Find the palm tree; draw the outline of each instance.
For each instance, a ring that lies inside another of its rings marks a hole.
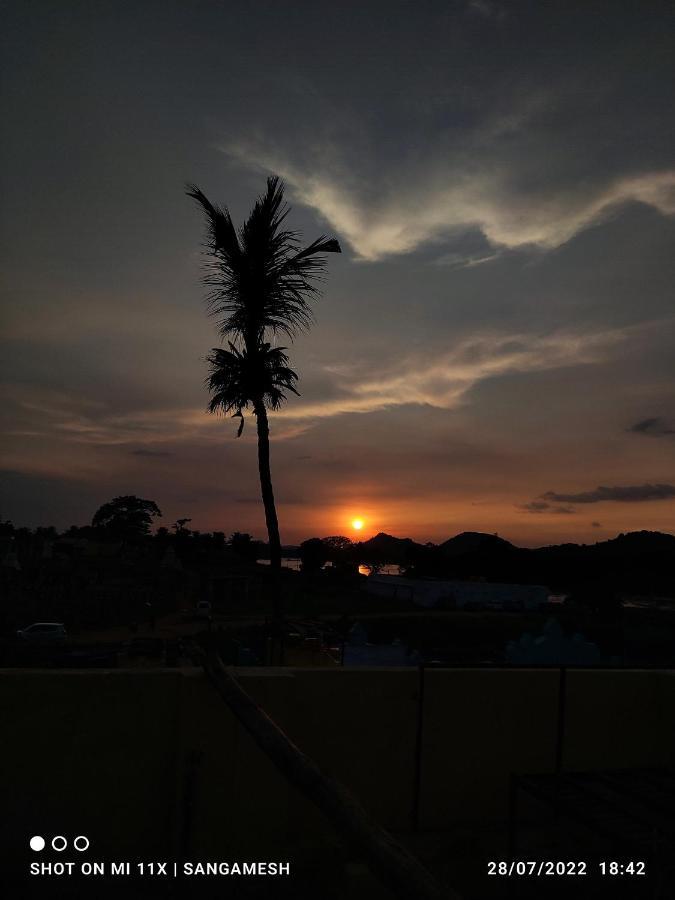
[[[288,391],[297,394],[298,375],[289,367],[285,348],[273,346],[267,338],[275,340],[280,333],[292,340],[298,332],[308,329],[313,319],[310,302],[320,294],[317,284],[326,268],[325,253],[341,251],[338,241],[322,236],[301,249],[299,233],[281,228],[290,210],[284,200],[284,184],[276,176],[267,179],[267,190],[257,200],[247,220],[237,233],[227,208],[213,205],[195,185],[187,185],[187,195],[197,202],[205,214],[207,229],[206,248],[209,260],[204,282],[209,289],[207,301],[222,337],[228,339],[229,350],[216,347],[208,357],[210,372],[207,383],[211,396],[209,412],[229,412],[242,419],[236,436],[241,436],[244,425],[244,410],[253,410],[257,423],[259,475],[269,541],[271,568],[281,568],[281,543],[270,469],[268,409],[278,410],[284,402]]]

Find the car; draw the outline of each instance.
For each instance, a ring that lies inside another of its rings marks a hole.
[[[181,610],[181,620],[186,623],[189,622],[195,622],[201,620],[211,620],[212,616],[212,606],[210,602],[205,600],[197,602],[196,606]]]
[[[202,619],[210,619],[212,612],[211,602],[204,600],[197,602],[196,611],[196,617]]]
[[[53,623],[41,622],[32,624],[26,628],[18,630],[16,634],[19,639],[27,642],[36,643],[62,643],[66,641],[67,637],[67,633],[63,623]]]

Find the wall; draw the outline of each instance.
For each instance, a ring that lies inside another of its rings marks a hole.
[[[232,717],[199,670],[61,671],[1,670],[0,707],[4,729],[0,802],[19,849],[31,834],[93,834],[100,854],[113,858],[146,854],[207,856],[235,850],[311,846],[316,840],[329,845],[337,839],[320,815],[289,786]],[[425,674],[421,822],[423,828],[440,829],[462,822],[504,819],[509,773],[553,770],[555,755],[558,677],[556,670],[437,670]],[[303,750],[351,789],[378,820],[393,830],[407,830],[412,809],[419,680],[416,669],[238,669],[242,685]],[[578,769],[675,764],[675,675],[663,671],[569,671],[565,764]]]

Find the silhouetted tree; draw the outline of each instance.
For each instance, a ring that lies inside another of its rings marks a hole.
[[[334,561],[338,560],[345,559],[354,546],[353,542],[348,537],[341,535],[336,535],[323,538],[322,540],[329,554],[329,559]]]
[[[95,530],[91,525],[83,526],[71,525],[65,533],[65,537],[71,538],[90,539],[95,537]]]
[[[264,552],[264,546],[260,541],[254,540],[250,534],[246,533],[234,532],[229,541],[230,548],[242,559],[252,563],[256,561],[260,554]]]
[[[297,332],[310,327],[312,316],[309,301],[318,295],[317,280],[326,267],[325,252],[340,252],[338,241],[321,236],[301,250],[298,233],[281,228],[290,210],[284,200],[284,185],[276,176],[267,179],[267,191],[259,197],[243,227],[237,233],[227,208],[214,206],[196,186],[188,185],[187,194],[199,204],[205,214],[207,226],[207,251],[211,259],[204,280],[210,291],[207,299],[212,313],[216,318],[221,336],[231,338],[228,349],[214,349],[208,358],[210,373],[207,383],[211,394],[210,411],[228,413],[241,418],[237,436],[242,434],[245,410],[253,410],[257,423],[259,475],[269,541],[271,567],[281,569],[281,543],[270,468],[268,409],[277,410],[286,398],[286,391],[296,392],[297,375],[289,368],[285,348],[272,346],[267,337],[283,334],[292,339]]]
[[[92,526],[120,539],[131,539],[149,534],[153,517],[161,517],[161,512],[155,502],[137,497],[133,495],[117,497],[99,508],[92,519]]]
[[[319,572],[329,558],[329,549],[322,539],[318,538],[312,538],[303,542],[300,546],[300,553],[302,572]]]

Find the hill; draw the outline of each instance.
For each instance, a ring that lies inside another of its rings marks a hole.
[[[514,549],[514,545],[494,534],[475,532],[462,532],[441,544],[438,549],[447,557],[456,557],[471,553]]]
[[[417,543],[409,538],[399,538],[380,532],[372,538],[357,545],[357,552],[359,556],[359,561],[370,562],[390,563],[404,565],[412,563],[420,552],[424,550],[425,546]]]
[[[422,545],[408,538],[398,538],[382,533],[356,547],[360,562],[396,563],[409,567],[411,575],[446,578],[479,578],[496,582],[544,584],[561,591],[675,595],[675,535],[660,532],[640,531],[619,535],[615,538],[590,545],[573,543],[547,546],[534,549],[520,548],[495,535],[473,532],[463,532],[438,545]]]

